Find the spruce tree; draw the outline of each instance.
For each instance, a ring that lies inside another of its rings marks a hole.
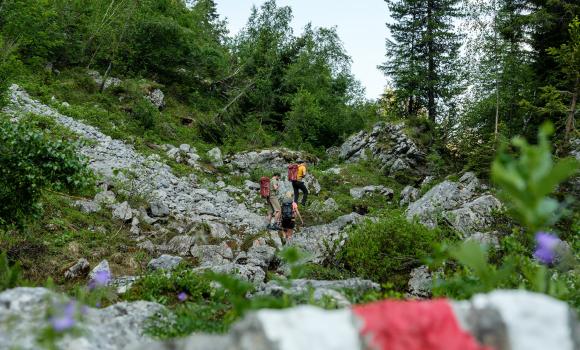
[[[392,39],[387,39],[387,62],[380,67],[392,80],[398,96],[405,102],[407,115],[414,116],[423,108],[427,109],[428,116],[432,121],[436,121],[438,112],[438,104],[447,102],[458,93],[456,81],[457,71],[457,58],[460,45],[458,36],[453,30],[453,20],[459,17],[458,0],[385,0],[388,4],[394,22],[386,25],[391,30]]]

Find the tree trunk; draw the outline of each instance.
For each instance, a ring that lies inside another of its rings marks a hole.
[[[566,140],[570,140],[569,139],[570,134],[574,128],[575,116],[577,99],[578,97],[578,90],[579,86],[580,74],[577,74],[573,91],[571,104],[569,114],[567,120],[566,119],[565,138]]]
[[[428,83],[427,81],[428,113],[429,119],[436,123],[435,87],[435,63],[433,43],[434,40],[433,35],[433,18],[434,0],[428,0],[427,5],[427,29],[426,33],[428,38],[427,46],[428,52],[427,51],[428,59]]]
[[[102,78],[102,82],[100,87],[100,91],[101,93],[104,91],[106,83],[110,73],[112,66],[112,61],[110,61],[106,71]]]

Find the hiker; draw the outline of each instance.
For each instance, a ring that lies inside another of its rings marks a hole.
[[[297,215],[300,219],[303,226],[304,223],[299,211],[297,203],[293,200],[294,196],[292,192],[288,191],[285,196],[282,202],[281,219],[281,224],[283,231],[283,237],[287,243],[292,237],[293,231],[295,227],[295,219]]]
[[[294,201],[298,204],[299,195],[299,191],[302,191],[303,195],[301,203],[304,207],[306,205],[308,194],[308,190],[303,180],[307,173],[306,166],[305,162],[299,158],[295,164],[291,164],[288,168],[288,179],[292,182],[292,186],[294,191]]]
[[[276,173],[271,177],[273,178],[263,177],[260,180],[260,193],[262,197],[266,199],[267,213],[267,228],[277,230],[279,229],[281,214],[281,209],[279,201],[277,196],[278,190],[280,186],[280,173]],[[275,222],[276,223],[272,224],[271,223],[272,216],[274,216]]]

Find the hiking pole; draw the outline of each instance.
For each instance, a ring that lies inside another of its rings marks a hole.
[[[301,215],[299,211],[296,211],[299,218],[300,218],[302,225],[304,225],[304,222]]]

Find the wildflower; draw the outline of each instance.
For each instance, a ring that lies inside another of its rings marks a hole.
[[[106,271],[97,271],[95,274],[94,278],[89,281],[88,287],[91,291],[92,290],[96,288],[106,286],[109,282],[111,278],[110,272]]]
[[[535,258],[542,263],[547,265],[552,264],[555,258],[555,250],[561,241],[561,240],[552,234],[544,232],[537,232],[535,239],[537,244],[536,249],[534,253]]]
[[[75,324],[75,318],[74,318],[76,310],[76,301],[72,301],[67,304],[64,307],[61,311],[59,317],[51,317],[49,320],[51,324],[53,329],[57,332],[63,332],[72,328]]]
[[[182,292],[178,294],[177,297],[179,301],[184,302],[187,298],[188,297],[186,293],[184,292]]]

